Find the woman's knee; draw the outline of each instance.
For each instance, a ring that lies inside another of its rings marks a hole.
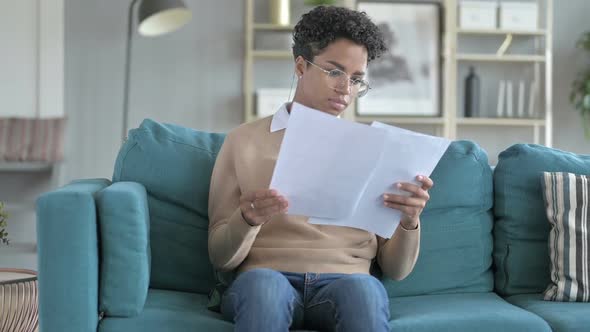
[[[388,295],[381,281],[370,275],[360,274],[354,274],[340,280],[340,288],[345,289],[346,296],[353,298],[357,301],[379,307],[388,305]]]
[[[230,287],[228,292],[233,293],[239,298],[245,300],[253,300],[260,304],[271,304],[280,301],[289,300],[293,295],[293,290],[291,285],[288,280],[284,275],[277,271],[269,269],[253,269],[248,271],[241,273]]]

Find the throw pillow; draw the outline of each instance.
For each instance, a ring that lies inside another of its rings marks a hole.
[[[551,283],[544,292],[544,299],[548,301],[565,301],[588,302],[590,297],[590,279],[589,275],[590,255],[590,240],[588,232],[590,225],[590,176],[561,172],[544,172],[542,180],[543,193],[546,205],[546,212],[551,228],[549,235],[550,272]]]

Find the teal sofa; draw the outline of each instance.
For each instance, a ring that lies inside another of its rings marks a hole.
[[[223,142],[224,135],[196,131],[188,128],[145,120],[139,128],[131,130],[117,157],[112,179],[88,179],[76,181],[38,197],[37,212],[40,332],[187,331],[232,331],[233,323],[223,320],[220,314],[207,308],[208,296],[220,281],[208,259],[207,245],[209,180],[217,153]],[[381,279],[390,297],[391,331],[535,331],[590,331],[590,304],[545,302],[541,295],[549,280],[549,264],[546,244],[549,230],[540,189],[540,171],[547,170],[590,172],[590,158],[534,145],[516,145],[503,152],[495,169],[490,168],[486,154],[475,142],[457,141],[452,143],[431,176],[435,182],[430,201],[422,216],[422,236],[420,256],[412,273],[402,281],[388,280],[376,268],[373,273]]]

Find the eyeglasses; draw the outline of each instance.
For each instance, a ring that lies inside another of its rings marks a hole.
[[[358,98],[362,97],[366,95],[370,88],[369,83],[361,79],[357,78],[352,78],[347,74],[341,70],[337,69],[328,70],[323,68],[316,64],[306,59],[305,61],[321,70],[327,75],[328,83],[331,88],[345,88],[347,83],[349,83],[348,87],[349,91],[352,95],[356,95]]]

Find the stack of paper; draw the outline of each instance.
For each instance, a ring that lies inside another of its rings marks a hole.
[[[289,202],[289,214],[309,216],[309,223],[354,227],[366,230],[385,238],[391,237],[399,223],[402,212],[383,206],[383,193],[408,194],[395,189],[394,184],[400,182],[408,182],[418,184],[415,179],[416,175],[430,175],[451,142],[442,138],[421,134],[381,123],[375,122],[370,126],[339,119],[328,114],[294,103],[274,171],[270,186],[286,197]]]

